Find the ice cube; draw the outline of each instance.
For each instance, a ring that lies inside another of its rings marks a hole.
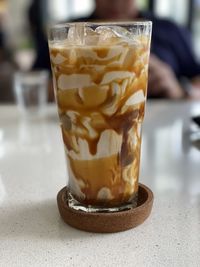
[[[96,28],[95,32],[96,32],[100,35],[99,40],[100,43],[110,42],[121,43],[121,42],[136,43],[137,45],[137,41],[134,37],[133,33],[132,33],[125,28],[124,27],[116,26],[100,26]]]
[[[129,43],[139,43],[136,39],[134,34],[126,29],[126,28],[118,26],[100,26],[98,27],[94,30],[87,26],[83,23],[78,23],[71,26],[68,32],[68,40],[69,44],[74,45],[99,45],[116,44],[124,42]]]
[[[99,42],[99,34],[90,28],[89,27],[85,27],[85,38],[84,42],[85,40],[85,45],[97,45]]]
[[[84,24],[80,24],[78,23],[73,25],[69,28],[68,35],[68,40],[71,45],[83,45],[84,43],[85,27],[85,25]]]
[[[100,26],[96,28],[95,32],[98,33],[99,37],[99,44],[103,44],[112,43],[117,43],[118,36],[115,32],[111,27],[101,26]]]
[[[109,26],[100,26],[96,28],[95,31],[97,33],[100,35],[106,35],[108,37],[116,37],[117,35],[114,30],[112,26],[108,27]]]
[[[94,45],[98,44],[99,40],[99,34],[97,33],[89,27],[84,24],[76,24],[72,26],[71,27],[68,32],[68,40],[71,45]]]

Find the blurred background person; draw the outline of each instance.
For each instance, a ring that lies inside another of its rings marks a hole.
[[[152,45],[149,69],[149,83],[148,87],[149,96],[154,97],[164,97],[174,99],[180,99],[186,97],[188,93],[192,97],[200,97],[200,84],[196,83],[198,88],[189,87],[189,83],[185,81],[193,79],[197,81],[200,76],[200,65],[197,61],[193,50],[190,36],[186,29],[179,27],[168,20],[160,19],[148,12],[140,12],[137,7],[135,0],[95,0],[95,10],[88,16],[79,18],[74,21],[93,21],[112,20],[116,21],[121,20],[127,20],[148,19],[153,21]],[[50,63],[48,53],[48,47],[46,38],[43,34],[41,20],[37,19],[37,14],[40,14],[40,6],[39,1],[35,0],[31,6],[29,13],[32,28],[35,27],[34,34],[36,43],[37,55],[34,68],[43,68],[50,69]],[[181,84],[181,80],[184,77],[184,84]]]

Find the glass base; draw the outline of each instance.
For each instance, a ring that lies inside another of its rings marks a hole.
[[[66,201],[68,202],[68,206],[73,209],[81,211],[94,213],[95,212],[101,213],[102,212],[118,212],[128,210],[137,206],[137,201],[138,197],[139,196],[135,195],[134,200],[129,203],[120,206],[114,207],[106,207],[100,206],[84,205],[75,199],[71,193],[70,192],[66,192]]]

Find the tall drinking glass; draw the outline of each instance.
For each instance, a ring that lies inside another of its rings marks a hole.
[[[58,25],[49,30],[49,46],[54,86],[67,163],[68,177],[67,201],[71,208],[82,210],[89,212],[118,211],[133,207],[137,204],[138,183],[140,163],[141,127],[143,121],[147,91],[148,69],[152,23],[148,22],[106,23],[73,23]]]

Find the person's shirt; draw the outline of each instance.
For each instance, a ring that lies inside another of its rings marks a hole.
[[[155,54],[159,58],[170,66],[176,75],[179,80],[182,77],[192,78],[196,76],[200,75],[200,65],[197,61],[194,53],[190,36],[189,32],[185,29],[178,26],[169,20],[161,19],[155,17],[149,13],[140,13],[140,19],[151,20],[153,23],[151,53]],[[41,35],[36,41],[36,45],[37,55],[35,63],[33,67],[35,69],[46,69],[50,70],[50,62],[49,58],[48,45],[46,39]],[[77,19],[74,21],[94,21],[99,19],[94,13],[88,17]]]
[[[192,78],[196,76],[200,75],[200,64],[197,60],[193,48],[193,46],[190,34],[185,28],[178,26],[174,23],[168,20],[164,19],[159,19],[147,13],[141,14],[141,16],[152,21],[153,23],[152,39],[151,48],[151,53],[155,54],[159,58],[166,63],[172,68],[178,79],[182,77]]]

